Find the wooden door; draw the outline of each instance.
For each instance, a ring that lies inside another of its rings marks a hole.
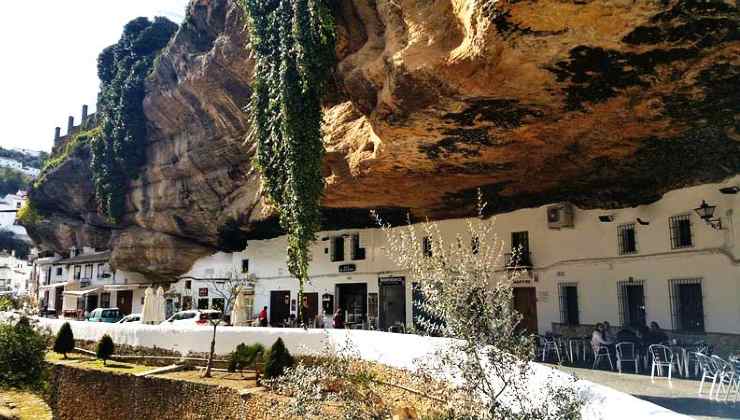
[[[531,333],[537,333],[538,329],[536,301],[536,288],[530,287],[517,287],[513,289],[514,301],[514,307],[523,317],[520,323],[520,326],[527,331]]]
[[[56,287],[55,290],[55,298],[54,307],[56,314],[58,317],[62,316],[63,312],[63,287]]]
[[[405,292],[404,282],[403,278],[391,280],[380,280],[380,317],[379,322],[381,331],[387,331],[389,327],[398,324],[405,325],[406,317]]]
[[[270,314],[269,321],[271,326],[283,326],[285,321],[290,317],[290,291],[271,291],[270,300]]]
[[[121,314],[128,315],[132,313],[133,291],[131,290],[119,290],[116,294],[116,305],[119,309]]]

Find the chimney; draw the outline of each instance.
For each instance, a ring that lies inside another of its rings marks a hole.
[[[88,105],[84,104],[82,107],[81,125],[85,125],[87,121],[88,117]]]
[[[54,144],[55,145],[57,144],[61,136],[61,128],[59,127],[55,127]]]
[[[73,116],[69,116],[68,119],[68,126],[67,133],[68,135],[72,134],[72,133],[74,126],[74,118]]]

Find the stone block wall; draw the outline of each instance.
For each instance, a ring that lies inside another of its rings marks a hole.
[[[50,383],[46,399],[53,411],[55,420],[96,420],[101,419],[114,420],[149,419],[165,420],[196,419],[208,420],[266,418],[260,413],[250,413],[248,400],[243,400],[236,389],[155,377],[141,377],[125,374],[117,374],[58,365],[51,366]]]

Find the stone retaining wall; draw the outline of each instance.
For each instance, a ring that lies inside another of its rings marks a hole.
[[[139,377],[127,374],[118,374],[58,365],[53,365],[51,369],[49,390],[46,399],[53,411],[55,420],[118,420],[151,419],[163,420],[198,419],[208,420],[265,418],[250,412],[248,401],[243,399],[235,389],[155,377]]]

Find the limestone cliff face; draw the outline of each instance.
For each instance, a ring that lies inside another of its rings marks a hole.
[[[332,92],[326,103],[326,194],[323,201],[328,228],[368,224],[367,209],[382,208],[387,214],[439,218],[471,215],[476,188],[483,189],[492,213],[567,199],[582,208],[626,206],[652,202],[671,189],[725,178],[740,171],[740,13],[734,2],[615,0],[508,0],[350,0],[334,2],[338,36],[337,63]],[[274,216],[261,199],[259,176],[251,166],[255,146],[246,143],[252,63],[241,10],[234,0],[192,0],[186,22],[164,52],[148,85],[145,110],[150,126],[148,162],[130,189],[128,214],[120,226],[107,226],[95,215],[92,189],[81,181],[83,162],[68,162],[51,175],[44,192],[38,192],[54,217],[75,220],[64,229],[50,227],[30,233],[37,239],[54,248],[70,241],[110,242],[116,266],[166,279],[187,270],[194,259],[214,251],[240,249],[248,238],[278,234]],[[68,200],[70,190],[80,195]]]

